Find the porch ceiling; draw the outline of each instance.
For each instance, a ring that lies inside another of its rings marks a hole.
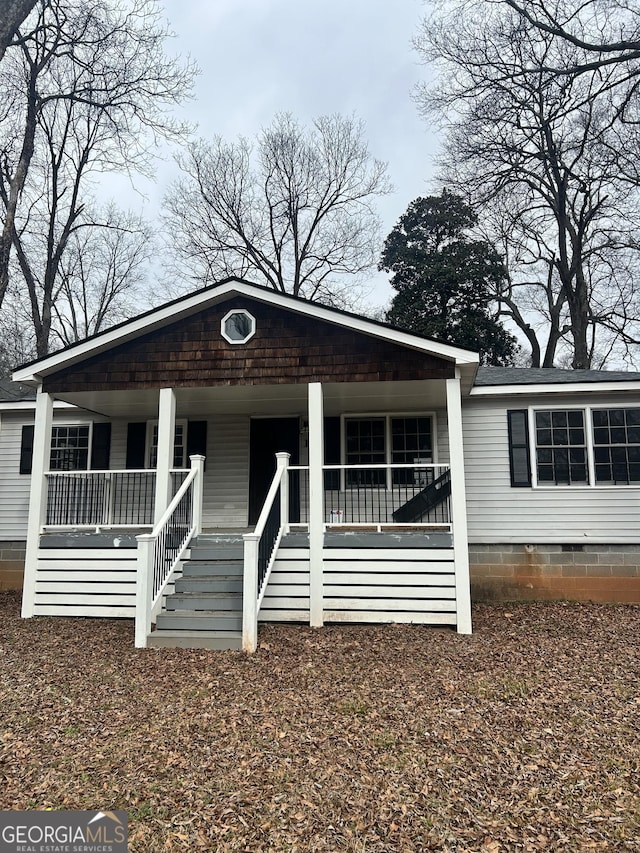
[[[307,384],[294,385],[261,385],[175,388],[178,417],[193,418],[216,414],[243,414],[250,415],[273,414],[304,414],[307,409]],[[326,416],[350,412],[421,411],[444,407],[446,403],[445,381],[436,379],[416,381],[349,383],[323,383],[324,409]],[[126,418],[132,420],[157,418],[159,390],[155,389],[95,391],[55,394],[56,397],[84,409],[112,418]]]

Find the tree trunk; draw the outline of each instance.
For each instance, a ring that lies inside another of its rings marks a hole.
[[[29,81],[27,96],[27,109],[21,154],[13,177],[8,177],[8,187],[3,184],[2,195],[5,212],[3,229],[0,235],[0,309],[9,283],[9,266],[11,249],[14,238],[16,212],[20,196],[24,188],[30,163],[34,152],[34,145],[36,129],[37,98],[36,91],[36,75],[32,74]]]
[[[0,17],[0,62],[4,56],[5,52],[17,30],[37,3],[39,0],[3,0],[2,4],[3,8]]]

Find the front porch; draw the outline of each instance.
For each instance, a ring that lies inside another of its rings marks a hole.
[[[140,471],[47,473],[45,520],[38,543],[33,615],[133,617],[136,621],[136,644],[256,648],[258,622],[407,622],[459,626],[449,465],[432,464],[373,466],[321,465],[321,552],[312,555],[312,466],[291,466],[289,453],[278,453],[276,472],[254,530],[207,533],[202,524],[203,457],[192,457],[192,470],[175,472],[172,479],[175,496],[156,526],[134,526],[133,517],[140,518]],[[145,512],[151,517],[155,504],[151,490],[155,472],[145,472],[143,493]],[[233,567],[226,552],[212,553],[221,541],[234,543]],[[241,591],[229,605],[229,588],[237,592],[236,576]]]
[[[15,377],[38,388],[22,615],[57,614],[132,616],[135,612],[137,645],[145,646],[198,539],[210,529],[242,533],[242,646],[249,651],[256,647],[258,620],[289,619],[320,627],[326,621],[428,621],[471,631],[461,406],[461,398],[471,388],[478,358],[472,353],[234,280],[177,301],[17,372]],[[78,408],[85,425],[55,426],[52,421],[53,398]],[[50,535],[86,531],[82,548],[50,548]],[[239,340],[230,335],[225,324],[236,314],[251,318],[252,335]],[[111,537],[108,547],[92,547],[89,535]],[[194,584],[179,584],[177,595],[184,596]],[[356,544],[358,534],[369,536],[366,547]],[[305,535],[304,545],[288,536]]]

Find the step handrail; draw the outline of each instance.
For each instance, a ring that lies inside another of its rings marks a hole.
[[[204,456],[196,455],[190,457],[192,468],[151,533],[138,536],[136,605],[135,628],[135,646],[145,648],[153,617],[157,611],[168,583],[194,536],[200,532],[202,520],[202,497]],[[185,513],[185,519],[176,519],[175,528],[170,527],[179,510]]]
[[[250,653],[257,649],[257,621],[259,609],[264,596],[283,533],[288,527],[288,466],[290,453],[281,452],[276,454],[276,470],[256,525],[253,532],[243,535],[244,545],[243,600],[243,650]],[[279,510],[279,517],[273,517],[275,511]]]

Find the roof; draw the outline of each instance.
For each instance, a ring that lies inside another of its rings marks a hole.
[[[640,372],[593,370],[580,370],[552,368],[487,367],[480,367],[477,374],[475,383],[475,387],[509,385],[569,384],[623,382],[640,381]]]
[[[362,316],[298,298],[238,279],[227,279],[151,310],[64,349],[17,368],[13,375],[16,380],[37,386],[46,376],[124,343],[193,315],[207,307],[224,302],[235,295],[244,296],[346,328],[372,337],[390,341],[418,352],[427,352],[453,363],[460,369],[462,381],[467,393],[472,386],[479,359],[478,354],[453,345],[412,333]]]
[[[23,384],[6,379],[0,379],[0,402],[5,403],[9,402],[13,403],[27,401],[35,401],[36,397],[36,392],[34,388]]]
[[[471,392],[471,396],[525,396],[535,394],[565,395],[596,392],[609,393],[632,392],[636,395],[640,394],[640,372],[628,371],[582,370],[551,368],[481,367],[477,373],[475,382]]]

